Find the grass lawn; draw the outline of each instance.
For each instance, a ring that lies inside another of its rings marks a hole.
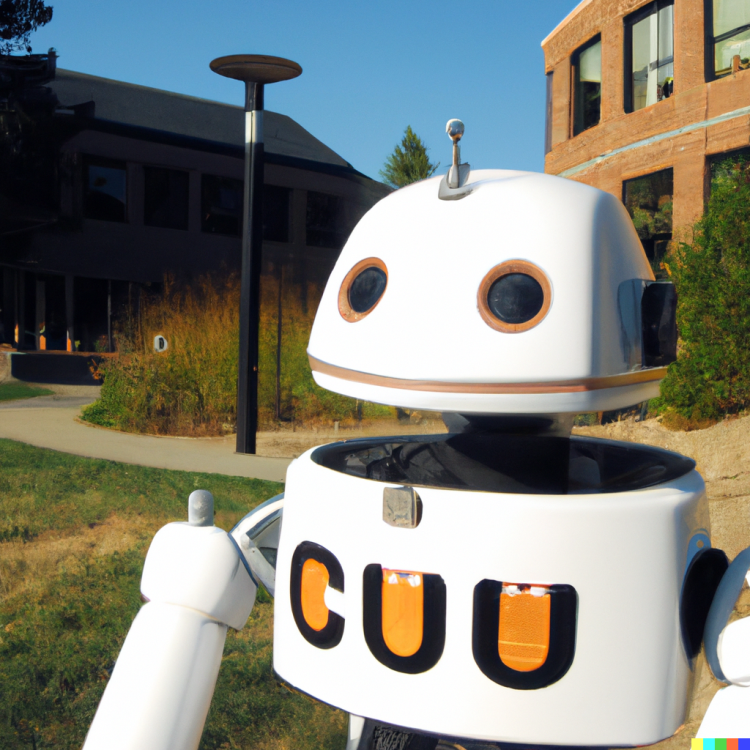
[[[166,522],[187,519],[187,496],[195,488],[209,489],[215,496],[217,525],[228,529],[252,507],[280,491],[281,484],[217,475],[161,470],[73,456],[0,439],[0,746],[6,750],[54,748],[58,750],[80,748],[126,633],[141,604],[139,586],[143,560],[153,534]],[[272,602],[266,593],[261,591],[246,628],[239,632],[229,630],[214,700],[200,747],[204,750],[216,748],[287,750],[341,749],[345,745],[346,716],[276,683],[272,671]]]
[[[51,395],[53,391],[43,388],[33,387],[21,382],[0,383],[0,402],[5,401],[31,398],[39,396]]]

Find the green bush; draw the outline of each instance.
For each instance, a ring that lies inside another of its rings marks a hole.
[[[663,406],[674,415],[698,422],[717,419],[726,414],[740,411],[750,406],[750,170],[744,161],[723,164],[712,184],[712,191],[704,216],[695,225],[693,243],[679,243],[670,254],[665,265],[678,291],[677,319],[680,339],[677,361],[671,365],[661,390]]]

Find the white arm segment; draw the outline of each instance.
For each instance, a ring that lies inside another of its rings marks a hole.
[[[235,541],[224,531],[210,525],[198,525],[194,523],[170,523],[156,534],[146,558],[141,589],[148,602],[139,612],[126,639],[85,742],[84,750],[195,750],[198,746],[216,682],[228,626],[237,629],[243,627],[252,609],[257,589]]]
[[[705,715],[696,738],[737,737],[750,737],[750,617],[726,624],[745,579],[750,586],[750,547],[737,556],[723,578],[710,609],[704,638],[709,665],[717,678],[730,684],[715,695]]]
[[[195,611],[162,603],[149,603],[140,610],[127,637],[85,742],[84,750],[193,750],[198,747],[213,693],[222,655],[227,627]]]

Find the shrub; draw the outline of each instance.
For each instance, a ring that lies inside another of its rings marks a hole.
[[[716,420],[726,414],[739,412],[750,404],[750,170],[744,161],[723,164],[712,184],[712,191],[704,216],[695,225],[693,243],[680,243],[670,253],[666,267],[678,290],[678,323],[680,342],[677,361],[671,365],[662,386],[663,405],[672,412],[692,421]]]

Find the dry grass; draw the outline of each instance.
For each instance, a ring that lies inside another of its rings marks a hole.
[[[117,337],[118,355],[102,365],[103,384],[100,400],[85,409],[82,418],[97,424],[126,431],[161,435],[216,436],[234,432],[236,419],[237,364],[239,347],[239,280],[234,274],[220,277],[204,277],[191,284],[177,284],[167,278],[162,294],[143,300],[139,316],[133,310],[120,322]],[[279,286],[278,279],[264,275],[261,287],[261,306],[259,340],[258,417],[261,430],[286,425],[331,425],[336,421],[352,424],[363,419],[396,416],[393,408],[359,402],[316,387],[310,371],[306,349],[322,287],[315,284]],[[166,338],[169,348],[160,354],[153,351],[153,341],[158,334]]]
[[[138,517],[125,519],[114,514],[101,523],[95,523],[70,531],[50,531],[42,534],[30,542],[19,539],[13,539],[0,545],[0,593],[5,598],[42,592],[47,590],[49,580],[59,575],[64,570],[77,574],[83,571],[85,560],[98,557],[104,557],[131,549],[153,534],[155,525],[152,519]]]

